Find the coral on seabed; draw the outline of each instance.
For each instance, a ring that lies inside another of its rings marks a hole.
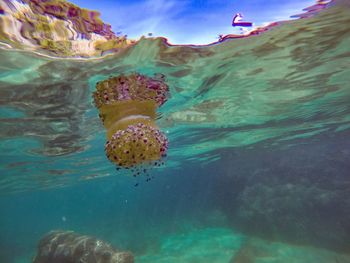
[[[42,238],[39,243],[38,246],[37,254],[33,260],[33,263],[61,263],[65,262],[74,263],[133,263],[134,259],[133,255],[129,252],[124,251],[120,251],[114,248],[107,242],[88,236],[78,234],[72,231],[51,231]]]

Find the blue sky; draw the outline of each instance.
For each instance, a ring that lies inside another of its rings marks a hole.
[[[114,32],[120,31],[127,35],[132,39],[137,39],[152,32],[154,36],[162,36],[168,38],[170,43],[175,44],[207,44],[215,41],[219,34],[239,33],[239,29],[234,29],[231,25],[232,18],[234,14],[239,12],[244,15],[244,20],[253,22],[256,27],[268,22],[286,20],[292,15],[302,12],[302,9],[315,3],[313,0],[243,0],[144,0],[72,0],[72,2],[82,7],[99,11],[103,20],[111,25]]]

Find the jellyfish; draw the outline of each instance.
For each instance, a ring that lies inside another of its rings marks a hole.
[[[131,168],[141,164],[157,164],[166,154],[168,147],[168,140],[156,125],[157,109],[166,102],[169,90],[168,86],[161,80],[134,73],[135,74],[117,76],[97,83],[96,90],[93,95],[94,102],[99,111],[99,116],[106,130],[107,140],[105,147],[106,156],[110,161],[123,168]]]

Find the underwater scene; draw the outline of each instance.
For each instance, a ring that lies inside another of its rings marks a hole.
[[[333,263],[350,263],[350,0],[317,1],[307,0],[293,1],[257,0],[241,1],[187,1],[139,0],[126,1],[54,0],[0,0],[0,263]],[[281,15],[272,15],[273,5]]]

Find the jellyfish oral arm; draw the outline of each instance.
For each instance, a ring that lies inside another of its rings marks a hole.
[[[126,117],[125,117],[117,121],[117,123],[118,123],[131,120],[140,119],[150,120],[150,117],[149,116],[141,115],[131,115]]]
[[[126,101],[115,102],[112,104],[108,104],[101,106],[99,110],[101,115],[103,119],[103,123],[107,131],[111,126],[115,126],[121,120],[126,118],[130,118],[130,116],[146,116],[151,119],[155,120],[157,115],[156,112],[157,105],[152,101],[143,101],[132,100]]]

